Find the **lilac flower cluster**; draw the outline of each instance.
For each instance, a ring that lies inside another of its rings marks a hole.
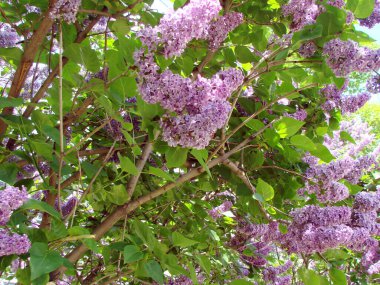
[[[81,0],[57,0],[52,10],[51,9],[50,17],[53,19],[59,19],[62,17],[65,22],[69,23],[74,23],[76,20],[76,15],[78,11],[81,4]]]
[[[380,23],[380,0],[376,0],[374,9],[372,13],[369,17],[363,19],[359,19],[359,24],[368,28],[373,28],[376,24]]]
[[[23,186],[21,189],[17,188],[18,187],[7,186],[4,190],[0,191],[0,225],[4,226],[8,222],[13,211],[18,208],[28,199],[28,195],[26,190]]]
[[[208,212],[211,217],[216,220],[217,219],[221,217],[222,217],[223,213],[229,211],[233,205],[232,202],[227,200],[228,201],[223,202],[220,206],[214,208]]]
[[[207,32],[210,22],[217,17],[221,7],[219,1],[215,0],[192,0],[182,8],[167,14],[161,19],[159,25],[153,28],[146,28],[140,32],[139,36],[141,40],[151,51],[156,50],[159,44],[164,44],[164,56],[169,57],[181,54],[186,47],[187,43],[194,39],[203,39],[207,38]]]
[[[240,255],[241,260],[250,265],[257,267],[264,267],[267,263],[267,255],[271,253],[274,248],[271,242],[275,240],[281,235],[278,229],[278,225],[275,221],[268,224],[254,224],[240,221],[236,229],[236,233],[235,234],[228,243],[228,245],[238,251]],[[246,255],[244,252],[248,250],[252,251],[253,255]]]
[[[20,37],[18,36],[17,32],[13,30],[10,26],[6,24],[0,23],[0,48],[4,48],[13,47],[17,44],[16,43],[20,41]]]
[[[4,229],[0,229],[0,257],[3,256],[15,254],[18,255],[23,254],[28,252],[31,246],[31,244],[27,236],[26,235],[12,234],[8,231]]]
[[[284,116],[296,119],[296,120],[303,121],[307,118],[307,112],[303,109],[299,109],[301,110],[297,110],[295,113],[291,114],[285,113]]]
[[[375,94],[380,93],[380,75],[376,75],[367,81],[366,87],[368,92]]]
[[[340,76],[343,77],[354,71],[363,72],[371,72],[372,70],[376,70],[380,68],[380,49],[376,50],[373,50],[366,47],[359,47],[357,43],[351,40],[347,41],[343,41],[339,39],[333,39],[325,44],[323,52],[327,57],[326,61],[330,68],[332,69],[336,76]]]
[[[219,72],[209,79],[199,75],[193,80],[185,78],[167,69],[160,74],[158,65],[154,61],[153,52],[157,49],[159,44],[163,44],[165,57],[181,54],[189,41],[194,38],[207,38],[209,34],[214,47],[225,35],[226,28],[234,28],[240,21],[240,16],[234,13],[228,14],[221,20],[224,24],[223,33],[214,27],[212,34],[208,33],[209,24],[217,15],[221,8],[218,1],[204,1],[194,0],[184,7],[163,17],[156,28],[147,28],[140,32],[140,39],[148,47],[148,53],[141,49],[134,54],[135,61],[140,70],[139,75],[139,90],[143,99],[150,104],[160,103],[162,107],[171,112],[175,112],[177,116],[165,115],[160,122],[163,130],[162,137],[171,146],[191,147],[201,149],[207,146],[218,128],[223,127],[231,110],[231,106],[227,99],[231,93],[241,85],[244,79],[242,72],[236,69],[229,69]]]
[[[297,31],[301,29],[307,25],[314,24],[317,17],[323,10],[322,6],[317,5],[315,0],[290,0],[290,2],[282,7],[282,11],[285,16],[291,16],[292,18],[291,28],[293,31]]]
[[[355,95],[348,96],[343,94],[345,89],[346,89],[347,85],[345,85],[339,90],[335,85],[331,84],[320,90],[326,99],[325,103],[322,105],[322,109],[327,112],[329,112],[335,108],[340,109],[343,114],[352,113],[356,112],[359,109],[364,106],[364,104],[372,97],[367,93],[362,93]]]
[[[290,285],[291,283],[291,279],[292,279],[290,275],[284,276],[278,276],[289,270],[293,265],[293,263],[289,260],[283,265],[276,267],[268,267],[263,270],[263,280],[266,281],[266,284],[285,285]]]
[[[243,22],[243,14],[235,12],[230,12],[223,16],[218,17],[216,21],[212,22],[212,23],[208,29],[208,34],[209,46],[211,50],[217,50],[221,44],[226,38],[229,32],[234,29],[238,26]]]
[[[357,183],[365,171],[370,170],[376,163],[376,154],[370,154],[357,159],[347,156],[333,161],[329,163],[314,165],[311,166],[306,170],[305,175],[309,180],[305,184],[303,188],[299,189],[298,193],[303,196],[306,192],[310,194],[316,194],[318,200],[324,203],[328,202],[332,203],[340,201],[348,198],[349,192],[346,186],[338,181],[345,179],[353,184]]]
[[[372,132],[371,134],[372,129],[367,123],[363,122],[358,118],[347,121],[342,121],[340,125],[340,129],[332,133],[333,136],[325,135],[324,140],[324,144],[330,151],[335,157],[342,157],[348,155],[352,157],[356,157],[360,152],[374,140],[375,136]],[[341,135],[342,131],[348,133],[355,141],[355,143],[348,141],[342,140]]]
[[[308,58],[313,56],[317,50],[317,46],[316,45],[313,41],[310,41],[301,45],[298,51],[301,56],[305,58]]]

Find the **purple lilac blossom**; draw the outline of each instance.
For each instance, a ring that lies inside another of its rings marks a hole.
[[[379,0],[375,0],[375,5],[371,15],[368,17],[363,19],[359,19],[359,22],[361,26],[364,26],[368,28],[373,28],[376,24],[380,23],[380,2]]]
[[[8,231],[4,229],[0,229],[0,257],[3,256],[15,254],[18,255],[23,254],[28,252],[31,246],[31,244],[27,236],[26,235],[12,234],[8,232]]]
[[[368,80],[366,85],[367,91],[373,94],[377,94],[380,93],[380,75],[376,75],[374,76]]]
[[[218,17],[216,21],[212,22],[208,30],[208,35],[209,45],[210,49],[214,51],[218,49],[223,41],[225,40],[229,32],[233,30],[243,22],[243,14],[235,12],[231,12],[219,17]]]
[[[301,110],[297,110],[295,113],[291,114],[285,113],[284,116],[292,118],[300,121],[304,121],[307,117],[307,112],[303,109],[299,109]]]
[[[343,0],[330,0],[326,3],[332,6],[334,6],[338,8],[343,8],[345,5],[345,1]]]
[[[0,23],[0,48],[7,48],[16,46],[17,42],[21,41],[20,40],[20,38],[15,30],[8,25],[3,23]]]
[[[220,206],[214,208],[208,212],[210,216],[214,219],[216,219],[220,218],[223,214],[225,212],[229,211],[233,205],[232,202],[227,200],[228,201],[223,202]]]
[[[293,265],[292,261],[288,261],[283,265],[275,267],[270,266],[264,269],[262,273],[263,273],[263,280],[266,281],[266,284],[290,284],[291,279],[288,278],[288,276],[279,276],[279,275],[284,273],[290,269]]]
[[[315,0],[290,0],[288,4],[282,6],[282,11],[285,16],[291,16],[292,18],[291,28],[293,31],[297,31],[301,29],[307,25],[314,24],[317,17],[322,11],[322,7],[321,7],[315,3]]]
[[[194,39],[203,39],[207,38],[207,30],[211,21],[218,16],[218,14],[221,9],[219,1],[215,0],[191,0],[188,4],[181,8],[164,15],[161,19],[159,25],[153,28],[148,26],[139,33],[140,40],[148,47],[149,51],[155,50],[159,44],[164,44],[164,57],[169,57],[181,54],[186,47],[187,43]]]
[[[17,209],[18,208],[28,199],[28,195],[25,186],[20,189],[16,187],[8,186],[5,189],[0,191],[0,225],[4,225],[8,222],[13,210]]]
[[[74,23],[76,20],[76,16],[78,11],[81,4],[81,0],[57,0],[49,16],[53,19],[59,19],[62,17],[65,22],[69,23]]]
[[[313,56],[317,50],[317,46],[316,45],[313,41],[309,41],[309,42],[302,44],[299,49],[299,54],[303,57],[308,58]]]
[[[366,47],[361,47],[355,42],[350,40],[346,41],[343,41],[339,39],[333,39],[328,42],[324,45],[323,52],[327,57],[326,61],[330,68],[332,69],[336,76],[344,77],[354,71],[363,72],[370,72],[379,68],[380,66],[380,50],[373,50]]]

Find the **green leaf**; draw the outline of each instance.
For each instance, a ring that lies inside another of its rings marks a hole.
[[[168,148],[165,154],[167,165],[168,168],[179,167],[181,167],[185,162],[187,158],[188,150],[188,149],[177,147],[175,148],[171,147],[169,148]]]
[[[107,198],[113,203],[117,205],[122,205],[126,203],[129,199],[128,193],[127,193],[125,185],[121,184],[119,184],[113,186],[110,192],[107,193]]]
[[[318,157],[318,158],[327,163],[331,162],[331,161],[336,158],[333,156],[328,148],[322,144],[317,143],[313,145],[315,145],[316,149],[311,151],[310,153],[314,156]]]
[[[55,208],[45,202],[38,200],[32,199],[30,199],[26,201],[18,210],[28,210],[30,209],[37,210],[48,213],[48,214],[57,219],[61,219],[61,216],[58,211],[55,210]]]
[[[193,149],[191,152],[191,153],[198,161],[201,165],[206,171],[211,178],[211,173],[206,163],[206,162],[208,158],[208,151],[205,149],[200,150],[196,149]]]
[[[151,174],[169,181],[175,181],[172,176],[168,173],[159,168],[157,168],[150,166],[148,172]]]
[[[198,243],[200,242],[189,239],[181,234],[182,233],[175,232],[172,234],[173,244],[174,246],[187,247],[191,246]]]
[[[157,261],[153,260],[149,260],[148,262],[144,264],[144,267],[150,277],[154,280],[160,284],[163,284],[164,282],[164,278],[162,269],[160,265]]]
[[[304,285],[325,285],[329,284],[327,280],[322,276],[319,275],[315,272],[311,270],[305,269],[300,269],[298,272],[301,278],[304,283]]]
[[[53,146],[50,144],[44,142],[32,141],[31,140],[31,144],[35,150],[37,154],[45,158],[50,161],[52,160],[53,154]]]
[[[319,24],[318,25],[314,25],[310,27],[307,27],[303,29],[300,31],[296,32],[292,38],[292,41],[294,44],[298,42],[299,41],[308,41],[322,36],[323,26]]]
[[[14,98],[10,97],[4,98],[6,97],[0,97],[0,109],[7,107],[17,107],[23,104],[23,99],[21,98]]]
[[[296,135],[292,137],[291,137],[290,141],[292,145],[304,150],[311,151],[316,150],[316,147],[312,140],[307,137],[308,136],[302,135]]]
[[[331,268],[329,272],[329,274],[333,284],[336,285],[347,285],[347,280],[344,272],[335,268]]]
[[[133,245],[128,245],[124,247],[124,262],[126,263],[130,263],[135,262],[142,259],[144,255],[144,253],[140,251],[140,250],[137,246]]]
[[[346,12],[336,7],[331,6],[327,6],[326,8],[326,12],[321,14],[317,19],[317,24],[321,25],[323,26],[323,30],[322,34],[325,36],[332,35],[334,35],[342,31],[344,26],[346,23]]]
[[[369,17],[372,13],[374,8],[375,2],[375,0],[348,0],[346,6],[346,8],[353,12],[356,17],[359,18],[365,18]]]
[[[235,49],[235,53],[237,58],[239,62],[244,63],[250,63],[254,61],[255,61],[255,57],[253,54],[247,47],[243,46],[237,46]]]
[[[100,62],[95,51],[90,46],[89,42],[82,42],[81,44],[77,43],[73,43],[67,46],[65,50],[64,55],[70,59],[74,62],[82,65],[87,69],[92,72],[96,72],[99,71],[100,67]]]
[[[238,279],[233,281],[229,284],[232,285],[252,285],[253,283],[242,279]]]
[[[8,184],[12,185],[16,182],[17,174],[19,170],[16,164],[12,163],[2,163],[0,169],[0,180]]]
[[[120,164],[121,168],[123,171],[131,174],[135,176],[138,175],[138,170],[133,162],[126,156],[121,156],[118,152],[118,156],[120,160]]]
[[[260,178],[259,177],[258,182],[256,189],[257,193],[261,195],[265,201],[269,201],[269,200],[273,199],[274,195],[274,190],[271,185],[270,185]]]
[[[205,255],[200,255],[196,257],[198,258],[199,264],[204,271],[209,275],[211,270],[211,264],[210,257]]]
[[[298,132],[300,128],[304,125],[304,122],[299,121],[292,118],[286,117],[285,117],[280,120],[274,124],[275,129],[281,138],[284,138],[289,137],[293,135]]]
[[[350,142],[354,144],[356,144],[355,140],[349,133],[345,131],[341,131],[340,134],[340,138],[341,140]]]
[[[30,250],[30,256],[31,276],[31,280],[34,280],[43,275],[49,273],[53,271],[62,265],[64,261],[64,259],[58,252],[54,251],[50,251],[47,244],[43,243],[34,243]]]

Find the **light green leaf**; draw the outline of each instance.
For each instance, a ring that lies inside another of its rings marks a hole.
[[[310,153],[314,156],[315,156],[327,163],[331,162],[335,158],[331,153],[327,147],[322,144],[317,143],[313,145],[315,145],[316,149],[311,151]]]
[[[211,173],[206,163],[206,162],[208,158],[208,151],[205,149],[200,150],[196,149],[193,149],[191,152],[191,153],[198,161],[201,165],[206,171],[211,178]]]
[[[302,135],[296,135],[292,137],[291,137],[290,141],[292,145],[304,150],[311,151],[316,150],[316,147],[312,140],[307,137],[308,136]]]
[[[278,134],[281,138],[284,138],[289,137],[297,133],[304,124],[304,122],[296,120],[292,118],[286,117],[285,117],[280,120],[274,124],[275,129]]]
[[[169,181],[175,181],[172,176],[168,173],[159,168],[157,168],[150,166],[149,169],[149,173],[158,177],[160,177]]]
[[[353,12],[356,17],[359,18],[365,18],[369,17],[372,13],[374,8],[375,2],[375,0],[348,0],[346,6],[346,8]]]
[[[340,138],[341,140],[350,142],[354,144],[356,144],[355,140],[349,133],[345,131],[341,131],[340,134]]]
[[[253,54],[247,47],[243,46],[237,46],[235,49],[235,53],[237,58],[239,62],[244,63],[249,63],[255,61],[255,57]]]
[[[256,189],[257,193],[261,195],[265,201],[269,201],[269,200],[273,199],[274,195],[274,190],[271,185],[270,185],[260,178],[259,177],[258,182]]]
[[[334,285],[347,285],[347,279],[344,272],[335,268],[331,268],[329,272],[330,277]]]
[[[169,148],[168,148],[165,154],[167,165],[168,168],[179,167],[181,167],[185,162],[187,158],[188,150],[188,149],[177,147],[175,148],[171,147]]]
[[[205,272],[209,275],[211,270],[211,264],[210,257],[205,255],[200,255],[196,257],[198,258],[199,264]]]
[[[253,283],[242,279],[238,279],[233,281],[229,284],[232,285],[252,285]]]
[[[121,168],[123,171],[131,174],[136,176],[137,174],[138,176],[138,170],[133,162],[126,156],[121,156],[118,152],[118,156],[120,160],[120,164]]]
[[[140,251],[140,250],[137,246],[133,245],[128,245],[124,247],[124,262],[126,263],[130,263],[135,262],[142,259],[144,255],[144,253]]]
[[[172,234],[173,244],[174,246],[187,247],[191,246],[200,242],[193,240],[189,239],[181,234],[182,233],[175,232]]]

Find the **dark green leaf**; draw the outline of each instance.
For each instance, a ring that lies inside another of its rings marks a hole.
[[[302,135],[296,135],[290,138],[290,140],[291,144],[299,148],[304,150],[311,151],[316,150],[316,147],[312,140],[307,137],[308,136]]]
[[[49,214],[53,217],[57,219],[61,219],[61,215],[55,209],[55,208],[48,204],[42,201],[33,199],[29,199],[18,209],[21,210],[28,210],[30,209],[37,210],[48,213]]]
[[[43,243],[34,243],[30,250],[30,257],[31,275],[31,279],[34,280],[43,275],[49,273],[53,271],[63,264],[64,257],[63,259],[58,252],[54,251],[50,251],[47,244]]]
[[[165,154],[167,165],[168,168],[179,167],[181,167],[185,162],[187,158],[188,150],[188,149],[177,147],[175,148],[171,147],[169,148],[168,148]]]
[[[160,284],[163,284],[164,280],[163,272],[161,267],[159,263],[157,261],[153,260],[149,260],[144,266],[145,269],[150,277],[154,280]]]
[[[187,238],[180,233],[176,232],[175,231],[172,235],[173,243],[174,246],[187,247],[191,246],[200,242],[196,241]]]

